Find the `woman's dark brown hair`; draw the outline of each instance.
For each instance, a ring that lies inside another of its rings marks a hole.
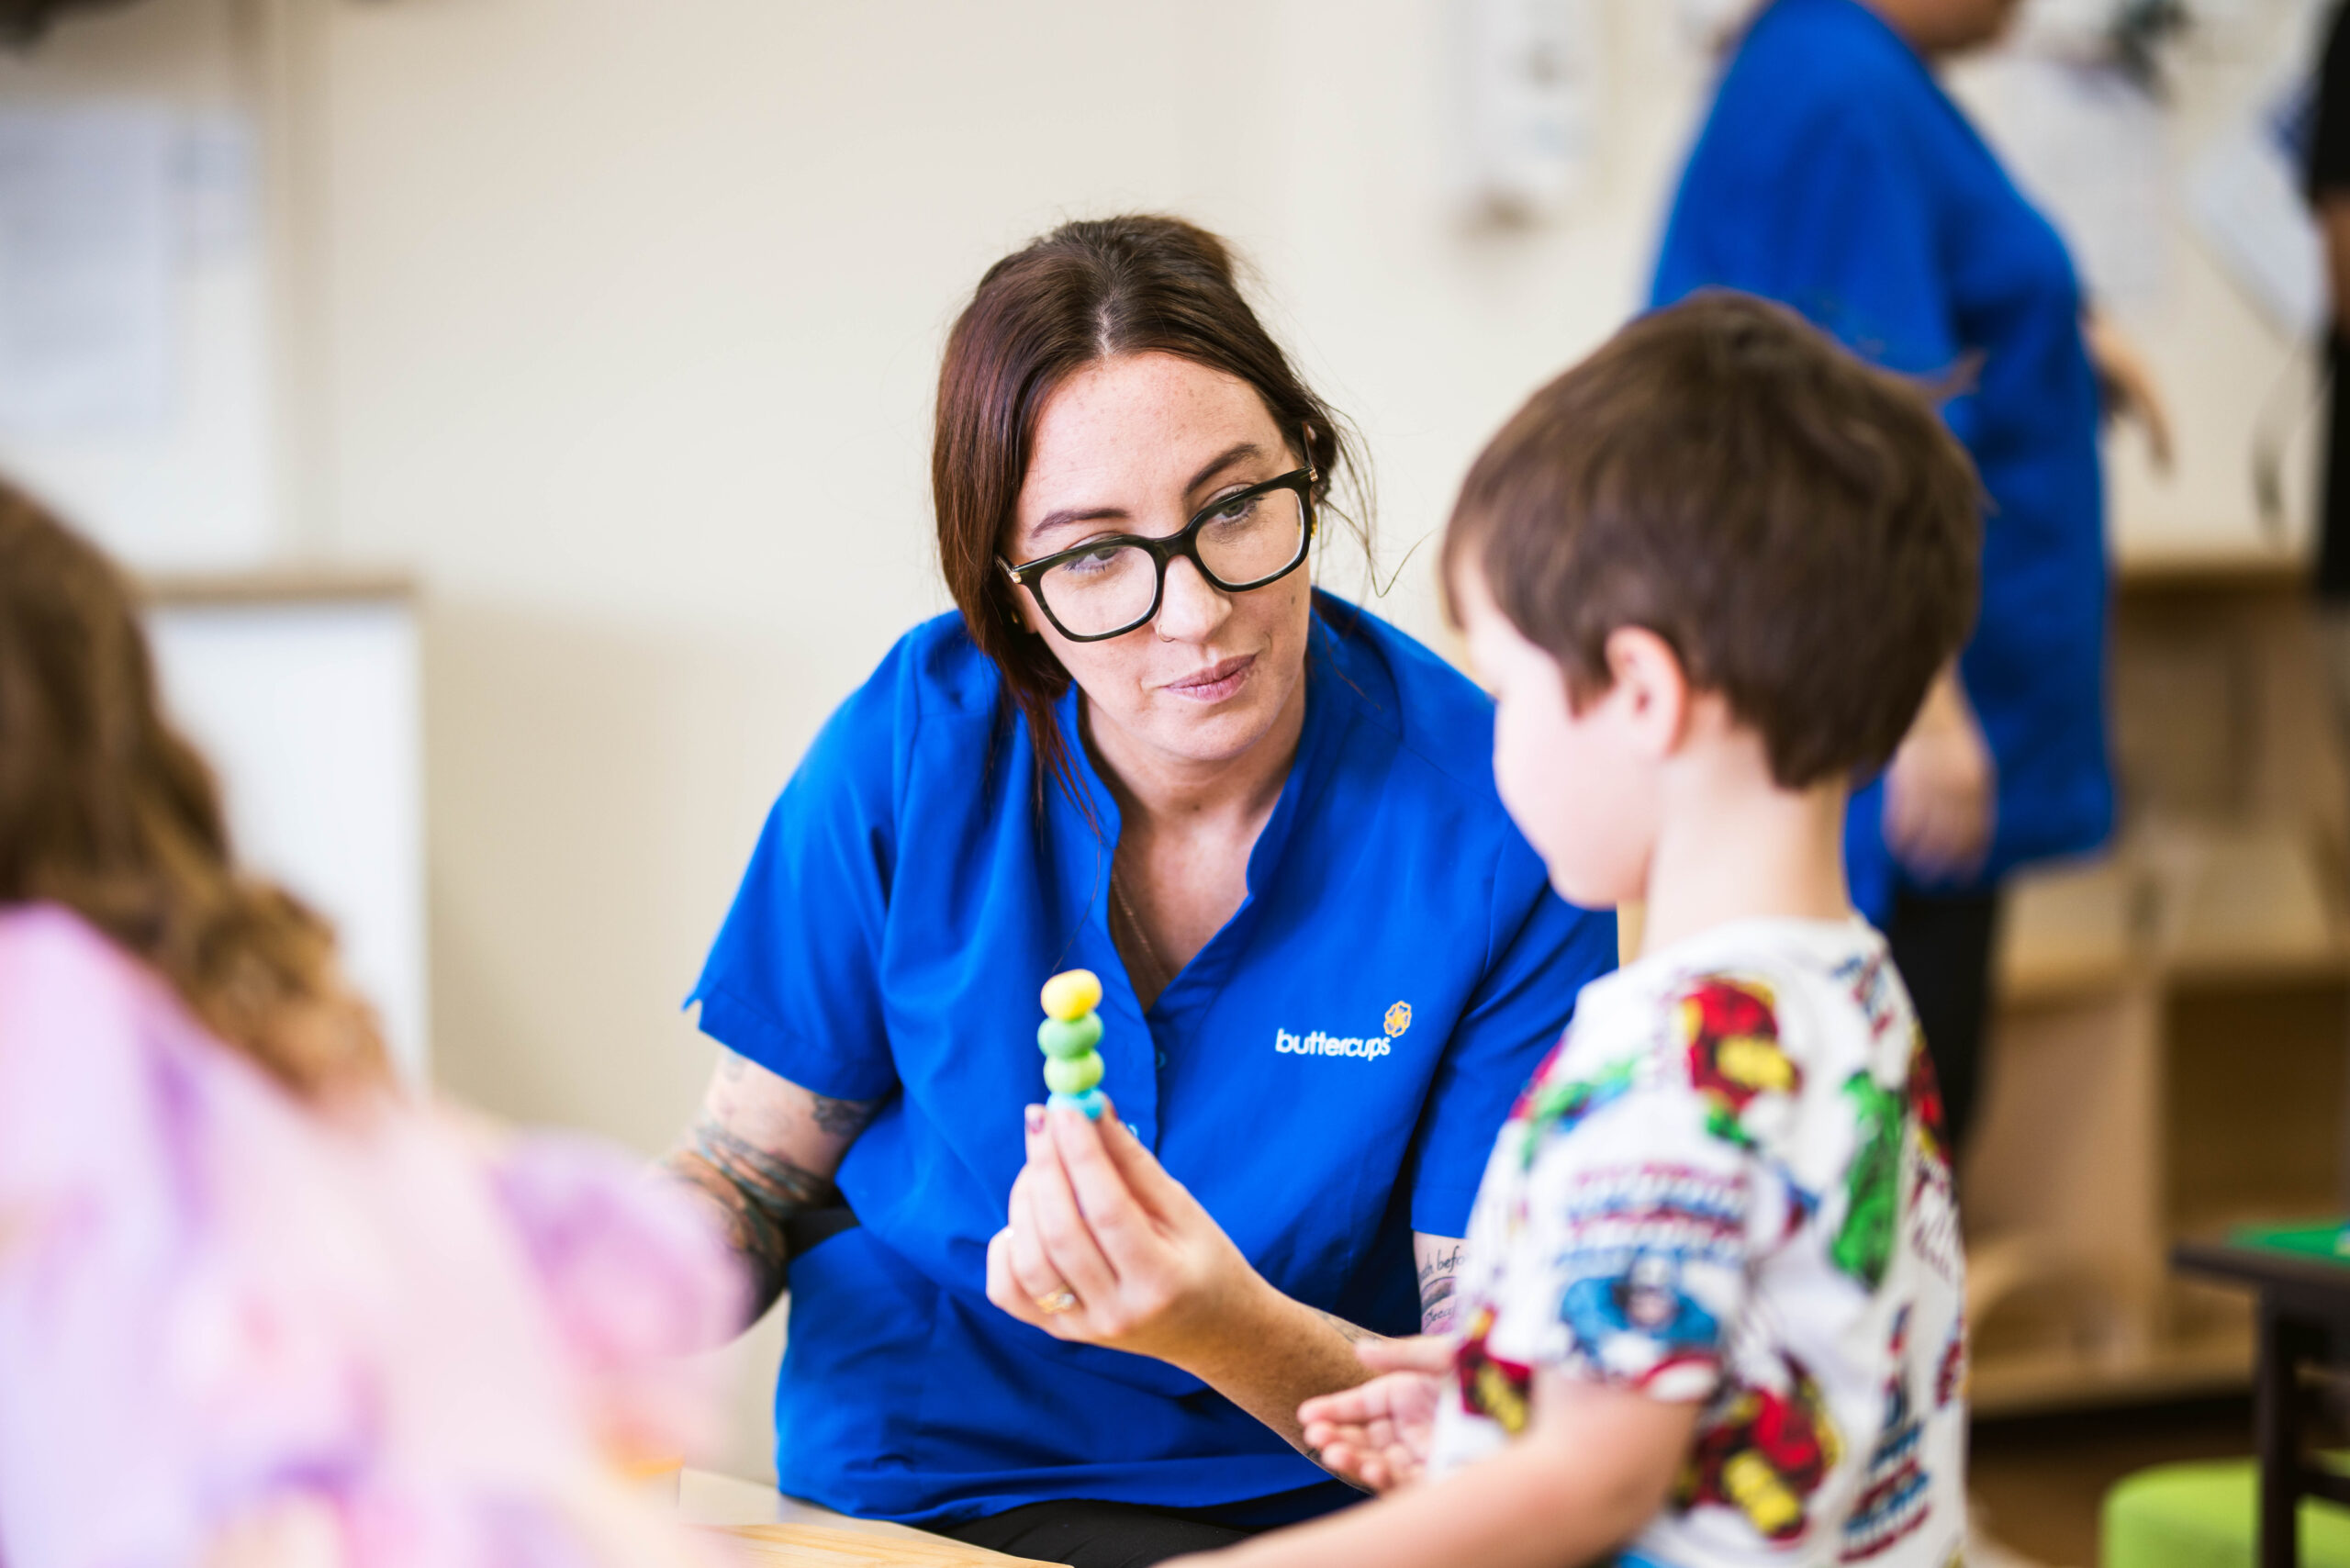
[[[299,1093],[386,1081],[386,1056],[371,1014],[341,985],[330,927],[285,891],[237,871],[214,778],[200,756],[162,717],[150,654],[126,583],[106,559],[21,491],[0,481],[0,906],[46,902],[73,911],[162,975],[207,1028]]]
[[[1078,371],[1106,359],[1163,352],[1232,375],[1254,386],[1272,418],[1316,472],[1315,508],[1327,520],[1333,482],[1342,475],[1360,487],[1350,438],[1341,420],[1306,386],[1240,293],[1232,253],[1220,238],[1176,217],[1137,215],[1066,224],[991,266],[949,334],[940,371],[932,464],[941,567],[972,639],[999,668],[1011,701],[1030,725],[1040,769],[1078,797],[1068,745],[1053,710],[1070,678],[1043,640],[1025,630],[997,563],[1031,456],[1036,421],[1053,393]],[[1348,519],[1368,545],[1365,524]]]

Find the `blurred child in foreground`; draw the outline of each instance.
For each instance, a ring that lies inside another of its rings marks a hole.
[[[1475,663],[1499,700],[1494,758],[1501,796],[1566,899],[1595,908],[1646,898],[1643,955],[1582,991],[1574,1022],[1503,1126],[1477,1198],[1460,1284],[1463,1338],[1366,1344],[1362,1359],[1388,1374],[1300,1410],[1324,1463],[1393,1496],[1234,1549],[1236,1563],[1567,1565],[1608,1555],[1646,1565],[1876,1563],[1945,1568],[1964,1540],[1963,1265],[1937,1103],[1911,1007],[1880,935],[1852,913],[1840,847],[1849,780],[1883,765],[1972,620],[1979,531],[1977,487],[1965,456],[1916,388],[1850,358],[1789,312],[1740,296],[1711,295],[1649,317],[1529,400],[1472,469],[1446,542],[1447,585]]]
[[[160,714],[149,653],[121,577],[24,494],[0,488],[0,1568],[143,1568],[186,1564],[414,1565],[422,1568],[692,1562],[699,1554],[633,1495],[614,1467],[623,1454],[674,1451],[698,1433],[701,1401],[669,1358],[724,1338],[741,1290],[698,1217],[620,1157],[571,1140],[496,1138],[411,1102],[395,1084],[371,1014],[341,980],[330,931],[295,900],[235,866],[211,774]]]

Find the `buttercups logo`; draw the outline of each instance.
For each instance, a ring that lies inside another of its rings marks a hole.
[[[1393,1037],[1400,1036],[1411,1025],[1411,1009],[1408,1003],[1399,1001],[1387,1010],[1383,1020],[1384,1036],[1342,1036],[1317,1030],[1302,1035],[1276,1028],[1275,1048],[1277,1053],[1325,1057],[1338,1057],[1370,1060],[1382,1058],[1392,1053]]]

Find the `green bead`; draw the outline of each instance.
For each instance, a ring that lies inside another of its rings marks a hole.
[[[1102,1059],[1096,1052],[1089,1051],[1080,1057],[1049,1058],[1044,1066],[1044,1079],[1048,1089],[1056,1093],[1079,1095],[1097,1085],[1103,1076],[1104,1067]]]
[[[1070,1059],[1092,1051],[1102,1037],[1102,1025],[1098,1014],[1089,1013],[1073,1021],[1047,1018],[1038,1026],[1037,1036],[1039,1046],[1046,1055],[1057,1058]]]

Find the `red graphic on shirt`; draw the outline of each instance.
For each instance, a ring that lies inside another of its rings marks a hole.
[[[1808,1528],[1806,1503],[1837,1462],[1841,1449],[1819,1389],[1800,1366],[1789,1361],[1792,1386],[1787,1392],[1741,1386],[1719,1417],[1701,1430],[1676,1489],[1675,1502],[1683,1510],[1707,1504],[1736,1508],[1768,1540],[1784,1543],[1800,1539]]]
[[[1966,1370],[1965,1342],[1963,1326],[1955,1325],[1941,1356],[1936,1377],[1936,1403],[1938,1408],[1947,1408],[1958,1395],[1963,1386]]]
[[[1476,1313],[1456,1354],[1455,1365],[1463,1407],[1468,1413],[1492,1418],[1513,1437],[1524,1430],[1529,1419],[1533,1374],[1531,1367],[1491,1356],[1486,1342],[1495,1320],[1495,1310],[1488,1305]]]
[[[1908,1087],[1911,1115],[1919,1132],[1921,1150],[1930,1163],[1944,1167],[1948,1166],[1943,1103],[1938,1080],[1921,1029],[1914,1031],[1908,1077]]]
[[[1801,1088],[1802,1071],[1781,1047],[1771,991],[1760,983],[1714,977],[1702,980],[1680,1001],[1678,1011],[1693,1086],[1709,1102],[1708,1128],[1717,1136],[1742,1146],[1751,1142],[1737,1119],[1756,1098],[1767,1092],[1792,1095]]]

